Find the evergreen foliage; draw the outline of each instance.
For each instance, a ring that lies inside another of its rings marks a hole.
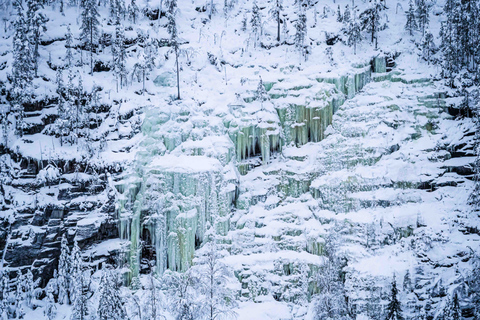
[[[120,286],[116,272],[113,270],[104,270],[103,273],[100,284],[100,297],[98,309],[97,314],[99,320],[122,320],[127,317],[123,302],[120,296],[119,291]]]
[[[418,2],[416,12],[417,17],[418,21],[418,27],[422,33],[423,34],[425,34],[425,31],[428,26],[429,22],[429,8],[426,2],[426,0],[418,0]]]
[[[387,315],[386,320],[403,320],[404,318],[402,315],[402,311],[400,302],[398,299],[398,292],[396,280],[394,275],[392,280],[391,287],[391,293],[389,297],[389,302],[387,306]]]
[[[259,11],[259,8],[256,1],[253,2],[252,12],[252,16],[250,22],[252,28],[252,32],[254,39],[254,47],[256,47],[259,43],[262,32],[262,22],[261,15]]]
[[[357,19],[356,14],[354,11],[353,19],[350,20],[346,26],[345,25],[344,31],[347,37],[347,44],[354,47],[354,54],[356,54],[356,48],[361,39],[361,28],[358,20]]]
[[[412,37],[413,35],[414,30],[417,30],[418,26],[416,21],[415,12],[412,0],[410,0],[409,5],[409,9],[406,13],[406,17],[407,19],[405,27],[405,30],[409,31],[409,33]]]
[[[342,22],[345,24],[346,24],[350,23],[351,15],[350,8],[348,4],[345,7],[343,18]]]
[[[96,0],[84,0],[84,6],[81,15],[81,39],[86,49],[90,51],[90,61],[91,73],[93,76],[93,55],[95,51],[96,47],[96,43],[98,39],[99,35],[99,24],[100,26],[99,18],[100,16],[98,12]]]
[[[26,21],[28,28],[28,36],[30,44],[31,57],[33,66],[34,76],[37,77],[38,75],[39,45],[40,40],[40,36],[42,31],[46,31],[45,24],[47,22],[47,18],[39,11],[43,8],[43,2],[39,0],[26,0],[27,8],[27,12]]]
[[[260,78],[255,95],[255,100],[262,102],[269,100],[269,96],[267,92],[263,83],[262,79]]]
[[[295,38],[295,45],[296,49],[300,52],[301,57],[303,57],[306,61],[306,46],[305,41],[307,34],[307,20],[306,14],[302,6],[299,6],[298,10],[297,11],[297,20],[295,24],[295,31],[296,29]]]
[[[272,6],[270,10],[270,14],[272,18],[276,21],[277,25],[277,41],[280,42],[280,37],[281,27],[280,29],[281,21],[281,13],[283,10],[283,1],[281,0],[275,0],[272,2]]]
[[[370,5],[368,9],[361,13],[359,18],[360,18],[362,30],[363,30],[371,34],[371,43],[378,38],[375,36],[380,29],[380,14],[383,9],[383,7],[379,1],[373,0]],[[377,40],[375,46],[377,47]]]
[[[68,247],[68,243],[65,234],[64,234],[61,241],[61,251],[59,259],[58,268],[58,302],[61,304],[69,304],[70,302],[69,294],[70,290],[71,281],[70,277],[71,263],[70,251]]]

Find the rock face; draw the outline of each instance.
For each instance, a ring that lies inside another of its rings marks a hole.
[[[35,110],[26,109],[25,121],[28,128],[31,114],[40,114],[41,121],[35,118],[37,130],[24,132],[24,136],[1,150],[0,159],[1,166],[0,175],[1,180],[0,191],[0,267],[11,272],[11,277],[16,274],[15,270],[33,267],[32,271],[35,277],[40,277],[42,287],[52,277],[53,271],[57,268],[61,238],[65,234],[71,246],[76,240],[81,248],[86,249],[105,240],[119,237],[118,221],[116,212],[117,196],[113,186],[113,181],[123,171],[123,167],[127,162],[122,159],[128,153],[124,148],[139,131],[131,127],[131,120],[142,119],[139,110],[130,110],[125,113],[120,110],[120,105],[104,106],[98,110],[102,113],[86,113],[96,124],[91,130],[92,137],[100,131],[104,138],[91,138],[88,142],[80,138],[78,144],[61,146],[47,135],[52,122],[49,116],[57,108],[54,100],[35,105]],[[117,153],[117,159],[112,161],[109,154],[99,154],[106,148],[105,144],[113,148],[108,152]],[[124,132],[128,122],[130,132],[119,139],[119,132]],[[93,154],[88,151],[96,149],[98,153]],[[34,154],[38,154],[44,159],[37,159]],[[92,256],[93,261],[98,260],[99,256]],[[90,150],[82,143],[89,143]],[[47,154],[56,154],[51,159]],[[115,147],[121,141],[121,147]]]

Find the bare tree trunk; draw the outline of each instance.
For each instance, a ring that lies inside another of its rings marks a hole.
[[[93,24],[91,24],[90,29],[90,53],[91,59],[90,58],[91,69],[91,75],[93,75]]]
[[[280,42],[280,12],[278,9],[277,14],[277,41]],[[278,1],[280,0],[276,0]]]
[[[179,70],[178,53],[178,44],[176,44],[175,47],[176,58],[177,74],[177,99],[180,100],[180,94],[179,77]]]

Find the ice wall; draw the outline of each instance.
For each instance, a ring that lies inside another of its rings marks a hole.
[[[270,100],[260,101],[247,97],[227,106],[229,111],[217,114],[200,110],[197,105],[181,101],[163,108],[147,107],[145,121],[142,128],[144,136],[133,167],[129,175],[116,184],[119,195],[118,210],[120,234],[128,246],[126,259],[130,270],[128,279],[135,277],[145,268],[143,260],[154,261],[156,273],[161,274],[167,269],[185,271],[191,265],[195,250],[202,242],[208,225],[213,225],[218,234],[226,236],[230,229],[231,208],[234,203],[239,210],[247,210],[256,204],[268,202],[269,197],[300,197],[314,189],[320,191],[320,184],[311,185],[318,175],[287,166],[281,169],[273,168],[265,174],[273,178],[272,182],[264,191],[240,194],[239,173],[246,174],[253,167],[271,163],[273,154],[282,152],[282,146],[288,145],[299,146],[324,139],[325,130],[331,124],[333,115],[347,98],[351,98],[372,79],[372,71],[385,73],[385,58],[377,57],[371,63],[359,66],[340,76],[321,75],[297,79],[283,78],[267,83]],[[298,242],[307,252],[316,256],[323,254],[323,240],[316,234]],[[145,246],[153,247],[153,255],[147,257],[144,250]],[[286,237],[303,237],[292,230]],[[289,242],[283,250],[297,250]],[[277,205],[265,205],[272,210]]]

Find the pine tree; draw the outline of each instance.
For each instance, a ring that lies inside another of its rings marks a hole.
[[[123,302],[119,294],[119,283],[117,273],[113,270],[104,270],[101,280],[100,285],[100,297],[98,309],[97,313],[99,320],[121,320],[126,318],[126,313]]]
[[[408,292],[413,292],[413,288],[410,274],[410,270],[407,270],[407,271],[404,277],[403,285],[403,289]]]
[[[406,13],[406,15],[407,21],[405,26],[405,30],[409,31],[410,36],[413,36],[413,31],[417,29],[418,27],[416,22],[414,6],[413,7],[413,2],[414,1],[410,0],[409,5],[409,9]]]
[[[272,3],[272,7],[270,10],[270,14],[273,19],[277,22],[277,41],[280,42],[280,35],[281,29],[280,31],[281,19],[281,13],[283,10],[283,0],[274,0]]]
[[[14,4],[17,14],[14,24],[15,32],[13,38],[13,58],[14,58],[12,66],[13,84],[14,88],[16,91],[15,96],[23,95],[25,90],[33,79],[32,71],[34,68],[32,60],[32,55],[28,37],[28,26],[24,14],[21,0],[16,0]]]
[[[69,288],[69,295],[72,302],[75,301],[78,290],[76,279],[79,278],[80,274],[82,270],[82,260],[79,245],[78,247],[78,243],[75,239],[74,244],[70,256],[70,268],[69,273],[71,280],[71,285]]]
[[[91,314],[90,308],[88,302],[93,293],[90,287],[91,283],[90,272],[87,268],[85,271],[81,265],[78,271],[74,273],[73,278],[73,282],[75,287],[72,301],[73,309],[71,317],[71,320],[87,320]]]
[[[130,18],[134,25],[135,23],[136,25],[136,21],[139,14],[139,9],[137,5],[136,4],[136,0],[131,0],[131,4],[128,7],[128,13]]]
[[[25,313],[23,309],[23,303],[25,300],[25,279],[26,279],[25,275],[23,275],[21,271],[17,271],[16,284],[15,299],[13,311],[14,315],[14,317],[21,319],[24,317]]]
[[[81,26],[81,38],[84,44],[86,49],[90,51],[90,61],[91,73],[93,76],[93,55],[95,50],[96,42],[99,36],[99,24],[100,26],[99,18],[100,16],[97,9],[97,0],[84,0],[84,7],[81,16],[82,23]]]
[[[343,22],[343,17],[341,13],[341,9],[339,4],[338,6],[337,11],[337,22]]]
[[[295,24],[296,33],[295,36],[295,44],[297,51],[298,49],[302,57],[304,57],[306,61],[306,56],[305,41],[307,33],[307,26],[306,15],[304,10],[302,6],[299,6],[299,7],[297,11],[297,20]]]
[[[425,35],[425,30],[428,26],[429,22],[429,8],[425,0],[418,0],[417,10],[416,10],[418,22],[418,26],[423,35],[424,33]]]
[[[33,275],[30,269],[26,273],[24,281],[25,279],[25,281],[23,285],[24,286],[25,296],[25,301],[28,307],[32,308],[33,306],[33,299],[36,297],[37,293],[38,286],[40,279],[36,279],[38,280],[34,282]]]
[[[269,100],[269,97],[262,80],[262,78],[260,78],[255,95],[255,100],[262,102]]]
[[[345,31],[347,36],[347,44],[350,46],[354,46],[354,53],[356,56],[356,50],[357,44],[361,39],[361,30],[360,25],[356,17],[356,13],[354,12],[353,18],[348,25]]]
[[[362,29],[366,31],[371,34],[371,44],[376,39],[377,39],[376,35],[380,28],[380,13],[383,8],[381,4],[377,0],[373,0],[368,9],[361,13],[360,18]],[[377,41],[375,46],[377,48]]]
[[[73,45],[73,36],[71,32],[70,25],[67,26],[66,41],[65,46],[66,50],[65,63],[65,67],[67,70],[72,68],[73,66],[73,55],[72,51]]]
[[[252,33],[254,38],[254,48],[258,45],[262,31],[262,22],[261,15],[259,11],[259,8],[256,1],[253,2],[252,12],[252,16],[250,21],[252,29]]]
[[[56,306],[54,298],[54,290],[53,285],[49,283],[46,288],[46,308],[45,306],[44,313],[45,317],[49,320],[53,320],[56,316]]]
[[[139,73],[138,80],[142,79],[143,85],[142,93],[145,92],[145,82],[146,78],[153,69],[155,65],[155,61],[154,57],[155,51],[155,46],[150,38],[148,39],[143,41],[143,43],[139,46],[143,48],[139,52],[137,59],[137,61],[134,66],[134,74],[135,72]]]
[[[69,296],[70,288],[70,271],[71,267],[70,252],[65,234],[64,234],[61,241],[61,251],[59,259],[58,270],[58,302],[61,304],[69,304],[70,302]]]
[[[125,34],[123,26],[120,25],[119,17],[117,17],[117,22],[115,30],[115,34],[114,43],[112,46],[112,50],[113,60],[114,69],[117,81],[117,93],[118,91],[118,83],[120,83],[120,88],[122,88],[125,83],[127,71],[126,70],[126,61],[125,38]]]
[[[8,303],[10,287],[10,281],[9,277],[8,272],[4,267],[0,271],[0,319],[5,320],[3,319],[7,319],[7,316],[9,304]]]
[[[422,53],[423,57],[426,61],[430,63],[432,57],[435,51],[435,48],[434,37],[430,31],[426,30],[425,35],[422,40]]]
[[[109,5],[109,13],[111,20],[118,24],[119,22],[118,20],[120,17],[125,15],[125,4],[124,0],[110,0]]]
[[[473,305],[474,311],[474,320],[480,320],[480,256],[474,253],[473,258],[473,267],[472,271],[467,279],[467,283],[469,288],[469,294],[471,297],[471,301]]]
[[[176,61],[177,77],[177,99],[180,100],[179,70],[180,72],[178,57],[179,59],[179,47],[178,34],[176,18],[177,12],[177,0],[170,0],[167,4],[167,17],[168,21],[167,26],[167,30],[170,36],[170,45],[174,48]]]
[[[391,293],[389,298],[389,302],[387,306],[387,315],[386,320],[403,320],[402,311],[400,303],[397,296],[398,295],[398,291],[395,276],[394,274],[391,285]]]
[[[350,23],[351,15],[350,9],[348,3],[345,7],[343,19],[343,23],[346,24]]]
[[[41,32],[46,30],[45,25],[47,21],[46,17],[40,12],[40,9],[43,9],[43,2],[36,0],[27,0],[27,17],[26,21],[28,28],[28,37],[30,42],[31,52],[32,56],[31,56],[33,67],[34,72],[34,76],[37,77],[38,71],[39,46]]]

